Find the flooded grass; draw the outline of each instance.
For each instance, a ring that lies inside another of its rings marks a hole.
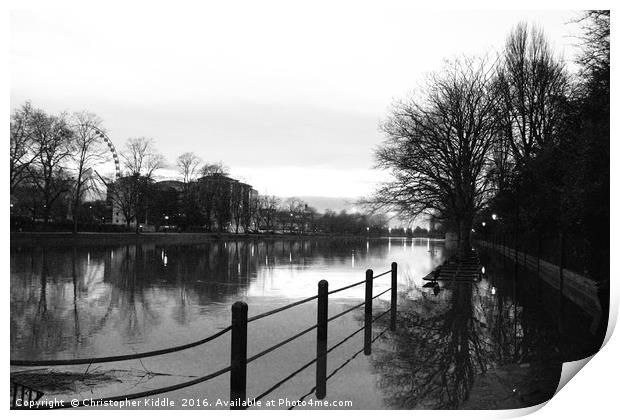
[[[178,376],[173,374],[153,372],[144,370],[132,369],[113,369],[102,371],[98,369],[90,371],[88,369],[83,372],[67,371],[46,368],[44,369],[36,369],[11,372],[11,381],[24,385],[48,395],[58,395],[91,393],[100,388],[112,386],[116,384],[127,384],[136,386],[146,382],[156,377],[169,376]]]

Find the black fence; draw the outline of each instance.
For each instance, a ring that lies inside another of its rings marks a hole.
[[[569,232],[528,231],[511,229],[499,230],[489,226],[492,222],[487,222],[486,227],[477,227],[475,236],[499,247],[506,247],[511,248],[519,253],[524,253],[582,275],[599,283],[609,280],[609,252],[601,252],[601,248],[590,243],[582,236]],[[610,238],[601,238],[601,242],[605,243]]]
[[[316,377],[315,386],[306,394],[297,400],[301,401],[314,392],[317,399],[323,399],[327,394],[327,381],[361,352],[370,356],[372,349],[372,343],[388,331],[396,329],[397,297],[397,262],[392,262],[390,270],[376,275],[369,269],[364,280],[330,291],[328,282],[322,279],[318,284],[318,291],[315,295],[252,317],[248,317],[248,306],[245,302],[237,301],[232,306],[232,314],[231,325],[208,337],[183,345],[152,351],[133,354],[93,358],[50,360],[11,360],[11,366],[24,366],[37,367],[78,365],[102,363],[139,359],[173,353],[201,345],[216,339],[229,332],[231,333],[231,364],[216,371],[188,381],[165,387],[135,393],[88,400],[89,406],[106,401],[122,401],[149,397],[189,387],[209,380],[230,372],[230,391],[231,409],[245,409],[247,398],[247,365],[252,362],[309,333],[316,330],[316,357],[299,368],[251,400],[260,400],[312,365],[316,364]],[[317,323],[274,345],[252,356],[247,356],[248,341],[247,336],[248,324],[313,300],[317,300]],[[328,349],[328,326],[330,322],[364,306],[364,325]],[[333,316],[328,317],[328,301],[330,295],[358,286],[365,285],[365,298],[363,302]],[[327,375],[327,355],[364,330],[364,346],[342,365]],[[389,309],[373,317],[373,300],[391,291]],[[391,287],[374,295],[373,280],[391,273]],[[373,338],[372,333],[373,323],[390,313],[390,325]],[[36,405],[32,408],[73,408],[84,406],[84,401],[72,405],[68,402],[48,406],[44,404]],[[12,395],[11,408],[27,408],[17,403],[16,390]],[[11,386],[17,390],[19,385],[12,382]],[[38,393],[36,399],[41,399],[42,393]]]

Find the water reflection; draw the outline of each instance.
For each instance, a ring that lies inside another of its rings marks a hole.
[[[541,402],[551,397],[559,379],[561,364],[557,347],[558,332],[550,318],[542,313],[535,300],[516,295],[514,278],[507,278],[499,271],[489,271],[480,283],[461,282],[441,284],[441,293],[426,288],[409,294],[399,312],[399,332],[393,335],[391,344],[376,351],[372,364],[379,377],[379,386],[384,393],[386,405],[391,408],[422,409],[453,409],[461,407],[469,398],[477,376],[504,366],[525,366],[543,361],[549,377],[541,392],[529,405]]]
[[[217,241],[196,245],[174,245],[156,244],[115,246],[11,248],[11,357],[25,359],[91,357],[150,350],[188,342],[215,332],[230,323],[230,304],[240,298],[249,302],[250,316],[316,293],[317,282],[324,277],[334,289],[363,279],[366,268],[384,271],[392,260],[399,262],[399,330],[373,349],[373,356],[356,358],[355,372],[339,390],[359,407],[372,398],[383,398],[374,408],[459,408],[477,392],[477,377],[509,366],[542,363],[559,375],[561,364],[558,355],[565,351],[554,310],[540,303],[544,290],[515,279],[516,270],[498,260],[483,258],[484,279],[476,283],[440,283],[438,290],[424,288],[421,278],[445,259],[443,243],[426,239],[365,239],[357,240],[277,240]],[[311,360],[315,343],[311,336],[287,349],[251,366],[250,385],[256,394],[299,367],[300,360]],[[300,307],[252,328],[249,353],[256,353],[306,327],[315,317],[315,307]],[[190,374],[205,371],[202,347],[179,360],[174,357],[150,362],[160,371]],[[364,288],[351,288],[330,298],[330,313],[336,313],[364,298]],[[209,368],[228,364],[228,341],[212,342]],[[342,318],[330,328],[330,339],[338,340],[359,326],[358,321]],[[225,380],[193,390],[199,395],[228,395]],[[307,377],[280,395],[286,397],[301,395],[312,386],[313,372]],[[352,340],[349,347],[330,361],[335,365],[358,349],[360,343]],[[389,276],[384,276],[374,285],[381,291],[389,284]],[[551,383],[540,396],[553,387]],[[576,338],[570,342],[584,342]]]
[[[333,284],[350,282],[353,276],[374,265],[386,266],[387,250],[385,246],[370,246],[367,240],[341,241],[292,241],[235,241],[213,242],[197,245],[130,245],[111,247],[62,248],[56,247],[15,248],[11,250],[11,352],[21,358],[58,357],[62,355],[94,355],[126,350],[128,346],[166,342],[161,336],[182,329],[197,321],[205,323],[208,330],[220,327],[209,315],[219,315],[226,323],[230,302],[251,296],[285,300],[314,294],[318,279],[329,278]]]

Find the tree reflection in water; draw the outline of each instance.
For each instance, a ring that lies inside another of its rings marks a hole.
[[[419,296],[400,303],[398,318],[398,330],[373,351],[372,364],[379,377],[378,385],[384,394],[386,405],[393,408],[418,409],[457,409],[468,400],[477,377],[502,366],[527,365],[531,362],[548,360],[554,372],[562,367],[556,357],[557,351],[554,345],[557,335],[551,325],[541,321],[542,314],[536,305],[514,299],[514,287],[502,287],[513,294],[502,294],[485,279],[477,284],[464,282],[447,284],[437,297],[432,290],[420,290],[416,293],[408,292],[408,296]],[[557,381],[545,395],[554,393]]]
[[[357,254],[383,260],[387,251],[381,244],[369,248],[365,240],[307,240],[236,240],[210,241],[200,244],[171,244],[155,243],[108,246],[91,245],[83,247],[52,245],[11,248],[11,352],[14,357],[27,358],[95,356],[117,352],[122,353],[134,345],[147,349],[169,345],[177,342],[169,333],[182,330],[177,340],[190,341],[194,335],[214,332],[228,321],[230,303],[237,299],[245,299],[249,286],[271,287],[277,267],[297,272],[325,267],[350,267],[351,249]],[[279,281],[289,276],[285,273],[275,277]]]

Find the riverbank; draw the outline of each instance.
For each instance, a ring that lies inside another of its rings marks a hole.
[[[11,232],[10,239],[11,246],[30,246],[55,244],[74,245],[119,245],[157,243],[170,244],[193,244],[223,240],[272,240],[276,239],[285,240],[325,240],[346,239],[357,240],[370,238],[375,239],[379,237],[360,235],[298,234],[260,233],[241,234],[229,233],[181,233],[171,232],[143,233],[137,234],[132,232],[112,233],[83,232],[74,235],[70,232]]]

